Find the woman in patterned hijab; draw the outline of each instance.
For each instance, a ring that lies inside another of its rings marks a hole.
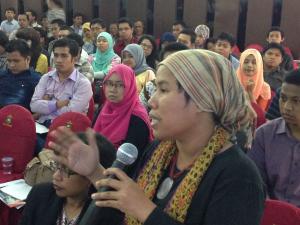
[[[96,152],[96,150],[91,151],[91,147],[79,143],[67,129],[61,129],[52,134],[58,139],[52,146],[57,153],[56,160],[63,162],[77,172],[88,176],[99,187],[108,186],[115,190],[104,193],[93,194],[92,198],[96,200],[96,205],[100,207],[112,207],[125,213],[124,224],[132,225],[145,224],[151,225],[158,224],[162,225],[195,224],[215,224],[230,225],[234,224],[253,225],[259,225],[264,205],[264,185],[255,166],[232,140],[238,126],[242,127],[248,124],[248,104],[242,87],[235,74],[229,61],[216,53],[204,50],[186,50],[175,53],[162,62],[158,67],[156,80],[157,90],[149,101],[151,122],[155,137],[160,140],[160,144],[150,146],[136,170],[136,176],[132,179],[119,169],[112,168],[105,171],[98,166],[98,161],[93,159],[88,160],[88,152]],[[71,157],[65,156],[77,152],[80,147],[83,159],[75,162],[76,166],[71,166],[74,162]],[[98,224],[108,223],[99,212]],[[103,178],[102,174],[107,175],[114,175],[118,180]],[[116,218],[116,214],[111,211],[111,218]],[[90,146],[95,146],[91,137]]]

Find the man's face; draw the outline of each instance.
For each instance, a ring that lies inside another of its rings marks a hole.
[[[229,58],[229,57],[232,52],[232,48],[229,42],[225,40],[217,40],[215,47],[215,51],[220,54],[224,56],[225,58]]]
[[[13,51],[15,52],[8,53],[7,60],[8,64],[8,68],[11,72],[13,74],[18,74],[24,71],[29,69],[30,57],[23,57],[20,53],[19,51]]]
[[[176,39],[177,39],[180,33],[183,29],[182,25],[178,24],[177,25],[173,25],[172,28],[172,32]]]
[[[29,26],[29,21],[26,15],[24,14],[20,14],[18,17],[18,21],[20,28],[25,28]]]
[[[118,28],[119,32],[119,36],[121,40],[127,41],[128,39],[128,41],[132,39],[133,30],[128,23],[119,23]]]
[[[28,15],[29,21],[31,23],[35,22],[36,18],[32,15],[32,13],[28,11],[29,12],[26,12],[27,17]]]
[[[273,48],[269,48],[265,53],[263,57],[264,66],[271,69],[277,69],[281,63],[282,61],[282,55],[279,49]]]
[[[91,26],[91,30],[94,40],[96,41],[98,36],[100,33],[105,31],[105,27],[104,29],[101,24],[95,23],[97,24],[92,24]]]
[[[136,21],[134,24],[134,29],[135,35],[140,36],[144,33],[144,26],[142,22],[143,21]]]
[[[284,40],[284,38],[282,36],[280,31],[272,31],[269,34],[268,38],[267,36],[267,42],[270,43],[276,43],[281,44]]]
[[[190,35],[181,33],[181,35],[180,33],[177,39],[177,42],[181,43],[185,45],[190,49],[194,48],[194,45],[191,41],[191,37]]]
[[[280,109],[281,114],[286,123],[291,127],[289,128],[297,127],[299,130],[300,126],[300,86],[295,85],[286,83],[283,83],[280,95],[279,103]]]
[[[75,26],[79,26],[78,27],[82,25],[83,20],[82,16],[75,16],[77,17],[73,18],[73,22]]]
[[[71,73],[74,69],[74,65],[76,61],[76,58],[71,56],[69,47],[57,47],[53,49],[54,55],[54,61],[55,67],[58,73],[65,74],[71,74]]]
[[[57,23],[53,23],[55,24],[51,24],[51,31],[54,38],[57,39],[59,36],[60,27],[59,26]]]
[[[8,9],[5,13],[5,15],[6,19],[10,21],[14,19],[15,15],[15,13],[13,11],[9,10]]]

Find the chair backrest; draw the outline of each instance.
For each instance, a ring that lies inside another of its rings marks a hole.
[[[14,158],[14,172],[19,173],[23,172],[27,164],[33,157],[34,150],[36,143],[36,134],[35,123],[33,118],[30,112],[25,108],[21,106],[17,105],[10,105],[3,107],[0,111],[0,158],[6,156],[10,156]]]
[[[49,128],[49,132],[46,139],[45,148],[49,148],[48,143],[50,142],[48,141],[53,141],[52,137],[50,137],[49,133],[57,128],[61,126],[64,126],[69,128],[74,132],[84,132],[89,127],[91,127],[91,121],[85,114],[77,112],[67,112],[57,117],[53,120],[51,125]]]
[[[267,199],[265,203],[265,208],[263,216],[261,223],[261,225],[299,225],[300,223],[300,209],[295,206],[288,203],[276,200],[271,200]]]

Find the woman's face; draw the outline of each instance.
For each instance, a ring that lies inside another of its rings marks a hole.
[[[109,47],[109,44],[106,38],[102,37],[99,37],[97,40],[97,46],[98,50],[102,52],[102,53],[106,51]]]
[[[146,57],[150,55],[152,53],[153,47],[152,43],[147,39],[143,39],[143,40],[140,44],[141,47],[143,48],[145,56]]]
[[[243,71],[245,75],[250,77],[254,76],[257,72],[257,67],[256,60],[253,54],[251,54],[247,56],[244,61],[243,66]]]
[[[92,38],[91,31],[88,29],[83,29],[84,36],[87,38]]]
[[[161,140],[170,138],[175,139],[179,139],[191,134],[193,131],[195,126],[195,122],[199,121],[199,111],[196,106],[192,100],[187,101],[184,95],[184,90],[179,90],[177,82],[171,71],[164,66],[160,66],[157,71],[157,75],[156,84],[157,88],[156,91],[149,101],[149,105],[151,108],[150,115],[151,121],[151,125],[153,129],[155,137]]]
[[[61,166],[59,170],[58,168],[55,173],[53,175],[53,185],[56,192],[57,196],[62,197],[75,197],[83,195],[88,193],[88,190],[91,184],[89,180],[86,178],[80,175],[72,173],[73,174],[68,174],[68,170],[63,167],[65,166]]]
[[[195,40],[195,45],[199,47],[202,46],[203,46],[204,42],[205,42],[205,38],[201,35],[197,35],[196,39]]]
[[[129,52],[125,51],[122,54],[122,63],[132,68],[133,70],[136,66],[136,63],[134,58]]]
[[[104,90],[105,96],[107,100],[113,103],[118,103],[122,101],[124,97],[124,89],[125,87],[123,82],[119,75],[115,73],[113,73],[111,77],[107,80],[104,83]]]

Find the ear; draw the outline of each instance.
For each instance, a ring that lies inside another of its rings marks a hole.
[[[283,37],[282,36],[281,43],[284,42],[285,38]]]

